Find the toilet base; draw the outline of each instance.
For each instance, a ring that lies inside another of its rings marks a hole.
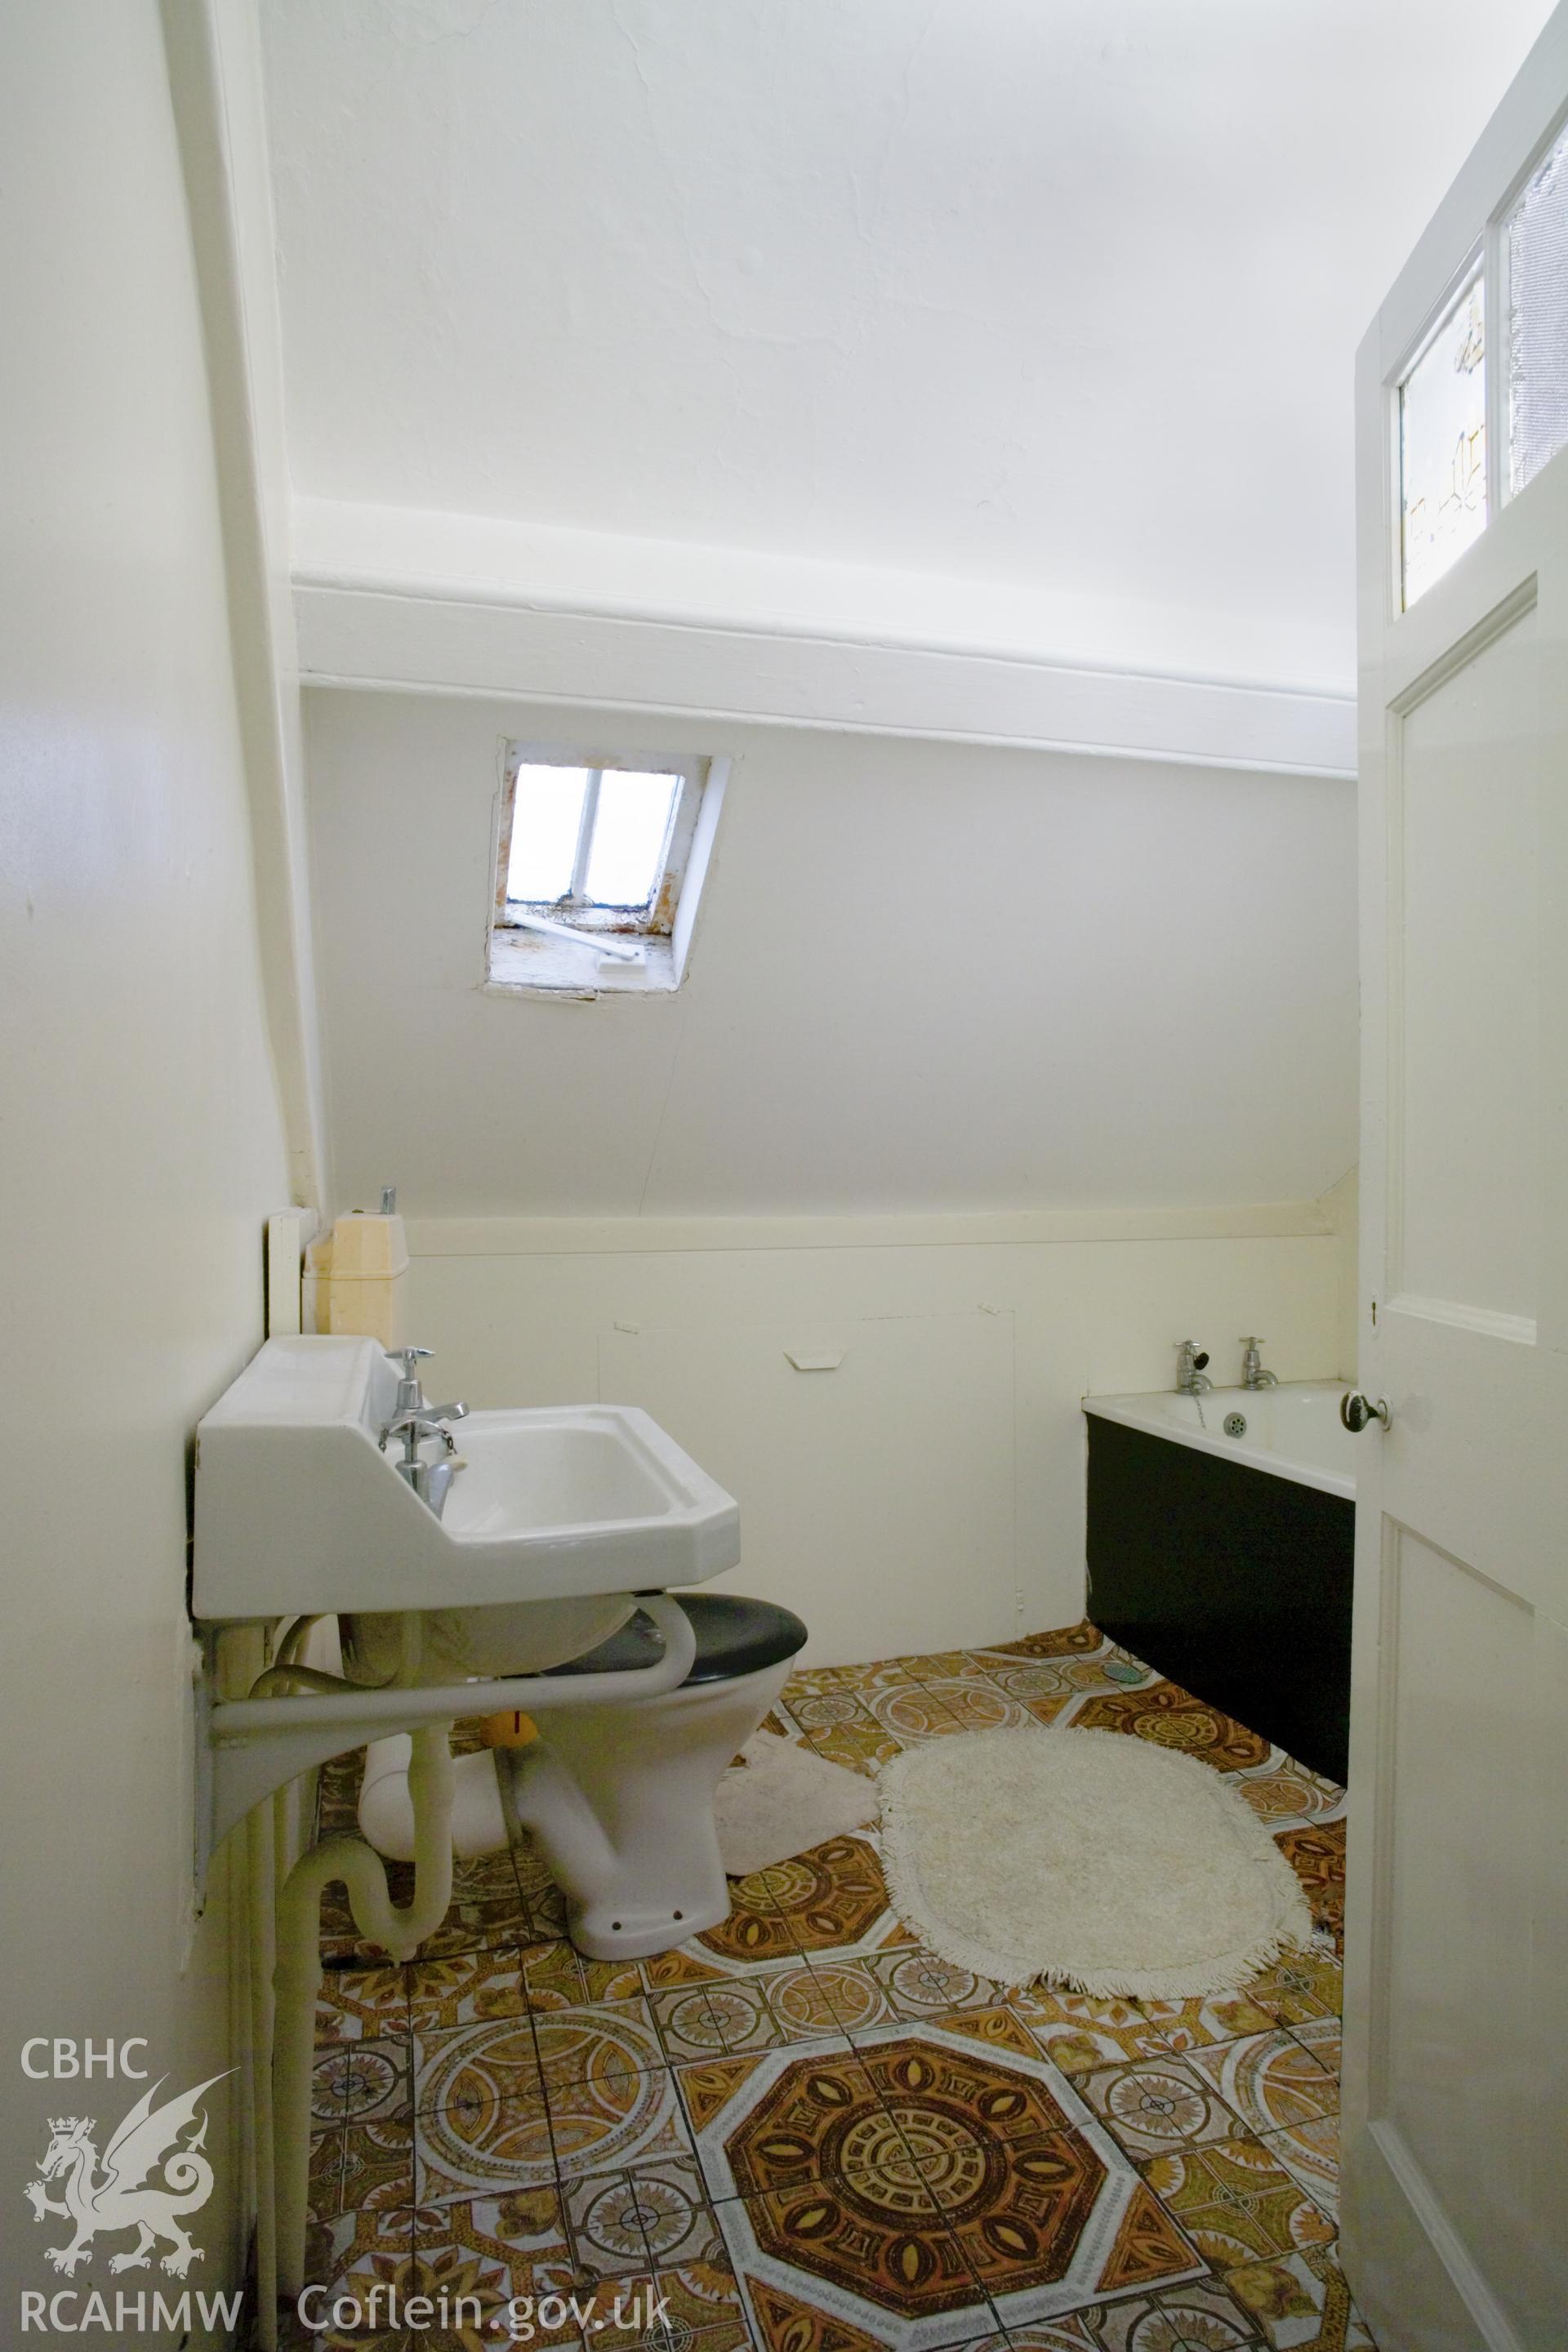
[[[552,1709],[540,1739],[526,1748],[496,1751],[504,1808],[534,1834],[566,1898],[568,1932],[576,1948],[594,1959],[640,1958],[669,1948],[724,1920],[731,1906],[714,1818],[713,1795],[725,1769],[764,1717],[788,1677],[788,1660],[729,1680],[689,1685],[646,1706]]]
[[[527,1747],[481,1751],[455,1759],[454,1849],[461,1855],[500,1851],[530,1831],[566,1899],[568,1934],[585,1958],[638,1959],[672,1948],[723,1921],[731,1906],[714,1820],[714,1793],[724,1771],[763,1719],[787,1680],[788,1658],[748,1674],[686,1685],[659,1697],[635,1704],[559,1706],[542,1718],[540,1737]],[[385,1856],[406,1860],[413,1853],[413,1813],[406,1779],[411,1742],[405,1733],[371,1744],[358,1807],[360,1826],[368,1842]]]

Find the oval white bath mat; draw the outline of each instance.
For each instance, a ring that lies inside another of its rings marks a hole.
[[[1184,2000],[1233,1989],[1311,1933],[1310,1915],[1294,1872],[1247,1801],[1208,1764],[1123,1733],[1042,1727],[940,1737],[889,1759],[879,1775],[886,1874],[894,1906],[906,1924],[943,1958],[1008,1985],[1042,1978],[1050,1985],[1101,1998]]]

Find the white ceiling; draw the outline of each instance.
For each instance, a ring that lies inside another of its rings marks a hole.
[[[1352,683],[1351,359],[1372,311],[1549,11],[1540,0],[264,0],[294,485],[304,495],[993,583],[1030,599],[1068,596],[1213,615],[1197,658],[1223,676],[1258,673],[1257,614],[1272,616],[1268,666],[1303,685]]]

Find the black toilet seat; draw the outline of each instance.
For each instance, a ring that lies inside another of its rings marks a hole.
[[[733,1594],[672,1593],[694,1628],[697,1655],[681,1688],[735,1679],[780,1664],[796,1654],[808,1638],[807,1627],[794,1612],[775,1604]],[[546,1671],[552,1676],[572,1676],[653,1666],[663,1654],[663,1644],[651,1621],[640,1612],[592,1652]]]

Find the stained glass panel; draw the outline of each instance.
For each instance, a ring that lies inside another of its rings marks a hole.
[[[1529,181],[1505,226],[1509,277],[1509,488],[1516,495],[1568,440],[1568,135],[1566,131]]]
[[[1404,604],[1407,610],[1484,530],[1487,522],[1484,292],[1479,277],[1458,299],[1399,390]]]

